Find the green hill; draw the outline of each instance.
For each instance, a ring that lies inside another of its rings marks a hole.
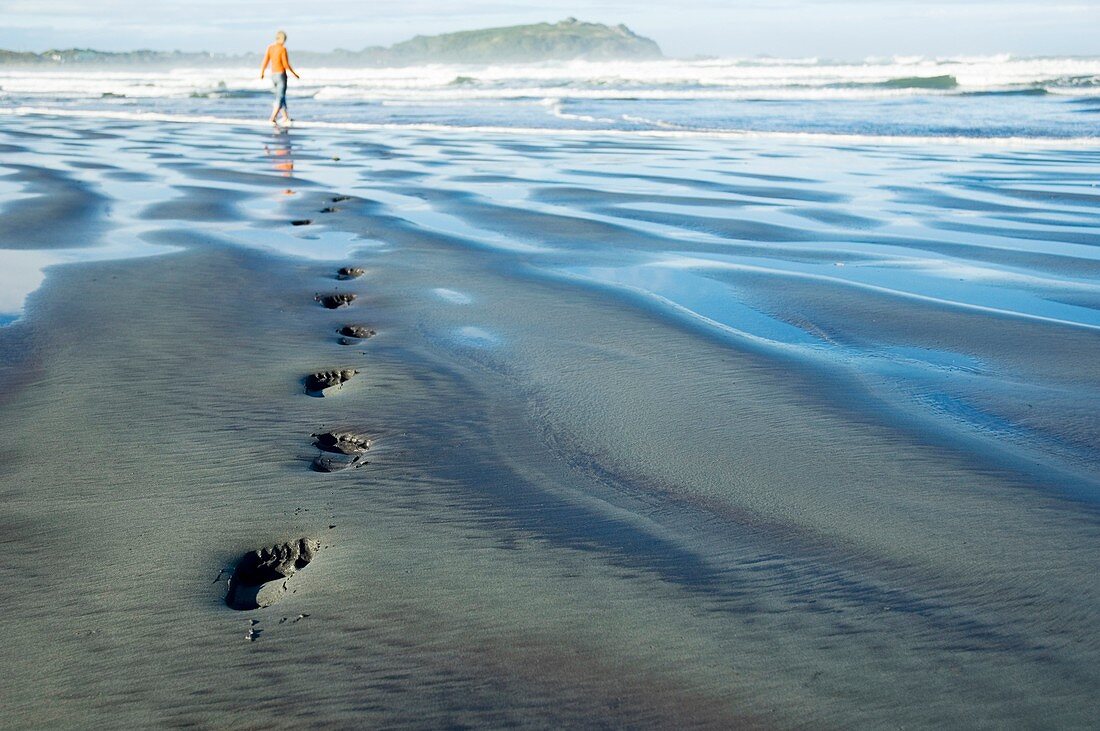
[[[571,18],[556,24],[546,23],[460,32],[431,36],[419,36],[391,47],[383,52],[383,59],[392,64],[422,63],[426,62],[459,63],[534,62],[552,60],[575,60],[657,59],[663,55],[655,41],[637,35],[624,25],[612,26],[581,22]]]

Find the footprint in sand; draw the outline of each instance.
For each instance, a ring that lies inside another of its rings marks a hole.
[[[354,369],[341,369],[315,372],[306,377],[304,383],[306,392],[312,395],[324,396],[324,390],[340,386],[360,372]]]
[[[371,440],[365,436],[351,432],[324,432],[312,434],[314,438],[314,446],[325,453],[318,456],[311,464],[312,469],[319,472],[331,473],[359,467],[368,463],[363,456],[371,447]]]
[[[306,538],[301,538],[296,541],[257,550],[245,554],[238,563],[228,583],[228,590],[225,600],[227,605],[236,610],[246,611],[273,605],[287,590],[288,583],[292,576],[311,562],[320,547],[319,542]]]
[[[376,335],[376,331],[361,325],[348,324],[336,331],[342,336],[339,341],[343,345],[350,345],[355,344],[361,340],[368,339]]]
[[[297,220],[293,220],[290,222],[292,226],[304,226],[313,224],[311,219],[299,219]]]
[[[353,293],[333,293],[322,295],[315,295],[315,300],[328,309],[336,309],[344,306],[348,306],[357,299],[357,295]]]
[[[337,273],[337,279],[344,280],[354,279],[363,276],[365,273],[365,269],[357,267],[341,267]]]

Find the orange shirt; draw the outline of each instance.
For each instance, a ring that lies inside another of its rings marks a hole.
[[[261,69],[262,73],[270,63],[272,73],[282,73],[291,68],[286,48],[283,44],[273,43],[267,48]]]

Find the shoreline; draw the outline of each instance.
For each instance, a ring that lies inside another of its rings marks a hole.
[[[630,130],[470,125],[357,123],[351,122],[295,121],[290,129],[377,132],[425,132],[461,135],[474,133],[513,136],[556,137],[631,138],[767,141],[772,140],[796,144],[819,145],[860,143],[887,146],[939,145],[969,147],[1057,149],[1100,149],[1100,136],[1078,137],[1000,137],[883,135],[805,132],[771,132],[747,130],[660,130],[650,129]],[[23,106],[11,110],[0,108],[0,116],[34,116],[144,122],[160,122],[190,125],[199,124],[264,129],[271,129],[271,123],[262,119],[250,118],[233,119],[199,115],[195,116],[149,112],[114,112],[107,110],[82,110]]]

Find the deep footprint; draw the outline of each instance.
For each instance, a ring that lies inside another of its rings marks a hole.
[[[238,563],[228,583],[228,590],[225,601],[232,609],[245,611],[273,605],[286,591],[289,579],[312,561],[320,546],[319,542],[306,538],[302,538],[296,541],[261,549],[245,554]]]
[[[357,267],[341,267],[337,273],[337,277],[342,280],[354,279],[363,276],[365,273],[365,269]]]
[[[336,309],[343,306],[348,306],[357,299],[357,295],[353,293],[332,293],[334,294],[316,295],[314,299],[327,309]]]
[[[331,473],[359,467],[370,463],[365,460],[364,455],[370,448],[371,440],[365,436],[352,432],[337,432],[331,431],[311,434],[314,439],[314,446],[328,454],[322,454],[315,458],[311,464],[311,469],[318,472]]]
[[[376,335],[376,331],[361,325],[345,325],[337,332],[345,338],[363,339],[367,339]]]
[[[316,372],[306,377],[305,382],[305,388],[307,393],[324,395],[324,390],[339,386],[346,382],[360,372],[358,370],[350,369],[342,369]]]
[[[372,443],[370,439],[362,435],[351,432],[323,432],[310,435],[315,439],[314,445],[318,448],[325,451],[347,455],[361,454],[369,450]]]

